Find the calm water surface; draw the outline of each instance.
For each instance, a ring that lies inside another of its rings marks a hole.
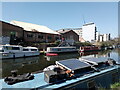
[[[22,58],[14,59],[10,59],[2,60],[2,62],[1,61],[0,63],[2,63],[2,73],[2,77],[10,76],[11,75],[10,71],[13,70],[18,70],[18,74],[24,74],[22,73],[32,72],[41,71],[46,67],[50,65],[55,64],[55,61],[61,60],[74,58],[87,57],[110,57],[114,59],[119,63],[120,63],[120,48],[119,50],[117,49],[115,50],[111,50],[96,52],[80,53],[64,54],[63,54],[56,56],[48,56],[50,57],[43,55],[41,55],[36,57]],[[0,71],[1,73],[1,68]]]

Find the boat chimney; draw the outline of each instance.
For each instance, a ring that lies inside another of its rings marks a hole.
[[[16,77],[17,75],[18,70],[12,70],[11,73],[13,77]]]

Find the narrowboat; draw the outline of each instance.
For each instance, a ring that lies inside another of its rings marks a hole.
[[[40,53],[38,49],[39,48],[33,47],[23,47],[19,45],[12,45],[6,44],[8,45],[0,45],[0,55],[1,53],[0,58],[3,59],[14,58],[25,57],[34,56],[38,56]]]
[[[22,82],[16,82],[15,84],[9,85],[9,84],[5,82],[5,79],[1,79],[0,82],[1,82],[1,86],[0,88],[18,88],[23,89],[21,88],[39,89],[49,89],[53,90],[66,89],[66,90],[73,89],[79,89],[84,90],[82,89],[91,90],[95,90],[101,87],[102,88],[108,88],[111,86],[109,85],[119,81],[120,77],[120,67],[113,59],[103,58],[81,58],[79,59],[70,59],[58,61],[57,60],[55,65],[53,65],[49,66],[44,69],[42,73],[32,74],[35,76],[31,76],[35,78]]]
[[[72,46],[68,43],[64,42],[62,43],[56,47],[47,47],[46,55],[49,56],[54,56],[55,54],[55,56],[59,54],[57,53],[67,53],[78,52],[78,51],[75,46]],[[52,54],[51,55],[51,53],[52,53]]]
[[[79,51],[82,52],[88,52],[93,51],[97,51],[101,50],[99,47],[95,46],[84,46],[80,47]]]

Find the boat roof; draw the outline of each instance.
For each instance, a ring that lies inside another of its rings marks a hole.
[[[72,46],[71,46],[68,46],[64,47],[46,47],[49,48],[77,48]]]
[[[29,47],[24,47],[22,48],[29,49],[39,49],[35,47],[33,47],[27,46]]]
[[[79,60],[84,62],[93,63],[95,65],[97,65],[99,63],[105,62],[109,59],[106,57],[97,57],[99,58],[94,57],[91,57],[87,58],[79,58]]]
[[[7,44],[5,45],[0,45],[1,46],[8,46],[19,47],[23,47],[19,45],[13,45]]]
[[[56,61],[56,64],[61,66],[69,70],[73,71],[78,69],[87,68],[85,67],[90,67],[90,65],[80,61],[79,59],[66,59],[68,60]]]

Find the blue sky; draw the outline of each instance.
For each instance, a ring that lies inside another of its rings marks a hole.
[[[86,23],[90,22],[94,22],[96,24],[97,28],[98,31],[103,34],[104,33],[111,33],[112,37],[114,37],[118,36],[118,3],[116,2],[3,2],[2,5],[2,20],[8,22],[9,22],[12,20],[22,21],[25,22],[42,25],[46,26],[54,30],[57,30],[63,28],[78,28],[83,26],[85,20]]]

